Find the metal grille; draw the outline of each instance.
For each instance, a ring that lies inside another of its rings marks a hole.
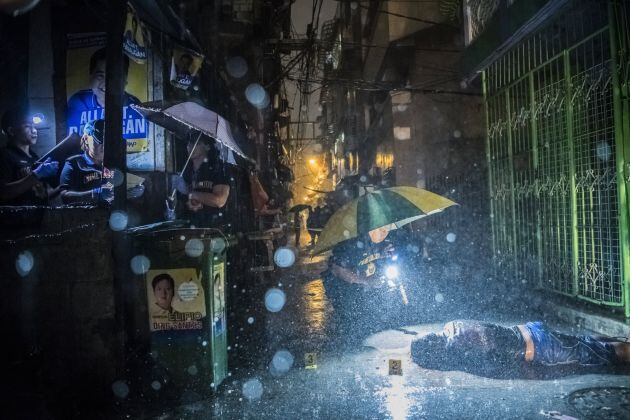
[[[592,0],[573,0],[549,25],[520,42],[484,71],[487,127],[487,148],[491,193],[493,242],[495,258],[522,280],[534,282],[542,287],[590,301],[617,306],[624,305],[624,258],[629,249],[625,215],[625,185],[618,171],[624,134],[620,127],[624,122],[623,114],[616,113],[621,107],[615,104],[615,87],[628,82],[628,54],[623,46],[619,51],[619,65],[614,67],[615,45],[629,45],[627,25],[628,9],[614,1],[611,9],[617,25],[609,26],[608,3]],[[630,305],[626,304],[626,314],[630,314]]]

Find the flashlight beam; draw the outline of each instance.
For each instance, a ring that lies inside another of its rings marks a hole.
[[[402,301],[404,305],[408,305],[409,302],[407,296],[406,291],[403,284],[399,284],[399,289],[401,296]]]

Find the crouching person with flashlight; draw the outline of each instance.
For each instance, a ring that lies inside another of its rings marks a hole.
[[[406,294],[401,293],[399,280],[400,272],[400,264],[394,242],[389,239],[389,231],[385,228],[371,230],[368,235],[355,239],[347,240],[333,248],[328,269],[324,274],[324,284],[327,297],[334,307],[336,315],[343,319],[347,314],[351,320],[360,317],[366,319],[373,315],[377,321],[396,314],[394,308],[406,305]]]
[[[81,147],[84,153],[67,158],[60,177],[61,196],[64,203],[111,203],[114,197],[113,172],[103,167],[104,149],[104,120],[100,119],[89,123],[85,126],[81,140]]]

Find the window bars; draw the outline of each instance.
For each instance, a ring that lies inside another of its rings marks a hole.
[[[560,14],[541,30],[530,35],[483,71],[487,129],[487,148],[494,256],[500,266],[523,281],[533,280],[540,287],[601,304],[625,307],[626,316],[630,316],[630,298],[627,291],[630,280],[630,254],[627,192],[630,181],[630,167],[620,168],[630,154],[630,119],[629,4],[620,1],[573,0]]]

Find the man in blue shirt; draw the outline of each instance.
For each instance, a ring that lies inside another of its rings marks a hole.
[[[104,119],[106,82],[106,48],[101,48],[91,55],[89,69],[90,77],[89,88],[74,93],[68,100],[68,113],[67,124],[69,134],[73,132],[81,133],[85,124],[98,119]],[[131,104],[140,104],[139,99],[124,91],[123,106],[123,138],[130,139],[146,138],[146,122],[141,115],[130,107]],[[125,85],[129,66],[129,57],[124,56],[124,64]]]

